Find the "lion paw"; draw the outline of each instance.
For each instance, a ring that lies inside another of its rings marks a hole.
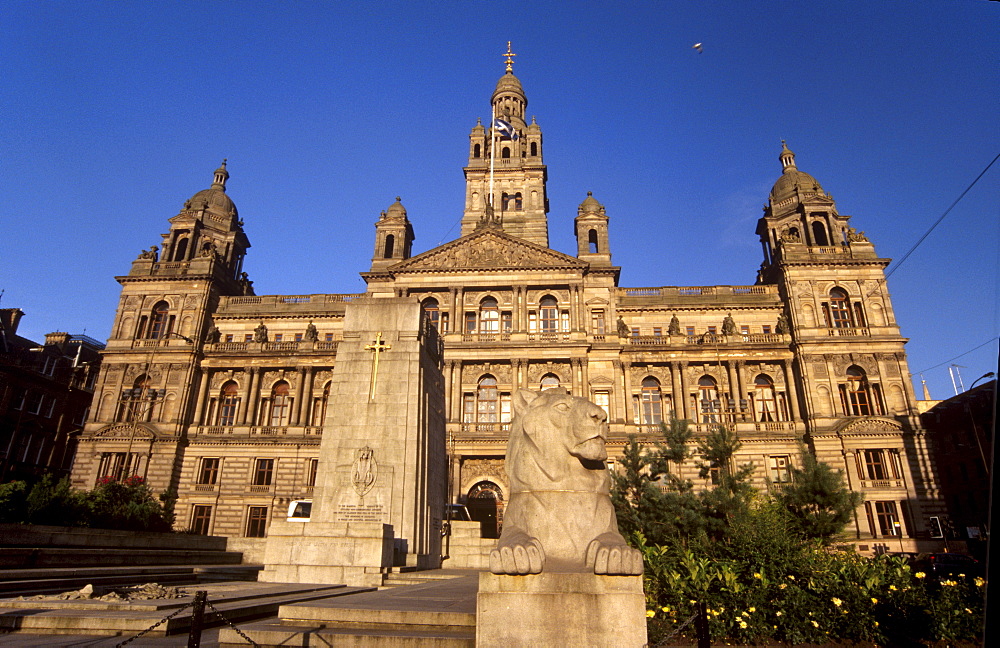
[[[513,575],[536,574],[540,573],[545,559],[545,554],[538,540],[532,537],[523,536],[516,540],[503,543],[490,553],[490,571],[495,574],[509,574]]]
[[[641,575],[643,571],[643,562],[641,553],[637,550],[620,543],[604,544],[599,540],[595,540],[590,543],[587,552],[587,565],[593,567],[595,574],[608,575]]]

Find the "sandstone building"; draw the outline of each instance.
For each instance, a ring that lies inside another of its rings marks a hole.
[[[938,492],[908,373],[904,344],[884,280],[887,263],[812,176],[798,169],[794,153],[782,146],[779,175],[756,229],[764,256],[755,285],[621,287],[608,238],[612,215],[588,192],[575,217],[577,248],[571,255],[548,248],[546,173],[541,125],[525,121],[527,98],[509,62],[490,99],[495,115],[511,125],[518,137],[497,138],[496,128],[477,123],[469,135],[464,211],[460,238],[414,255],[414,226],[399,199],[377,218],[371,267],[362,274],[370,297],[412,297],[443,337],[449,486],[442,498],[466,504],[479,519],[501,517],[508,486],[502,465],[513,391],[559,385],[596,402],[610,413],[612,456],[631,434],[652,439],[671,412],[691,420],[700,436],[720,422],[733,426],[744,443],[737,462],[753,462],[760,489],[787,482],[803,448],[844,472],[851,487],[866,496],[851,527],[863,550],[901,541],[911,549],[928,534],[928,517],[940,514]],[[170,221],[161,243],[140,254],[119,281],[123,288],[91,414],[73,472],[77,486],[88,487],[105,474],[140,474],[156,489],[177,489],[177,527],[237,538],[263,538],[272,519],[285,516],[289,501],[309,498],[317,477],[319,438],[339,432],[326,426],[331,369],[336,365],[345,305],[357,294],[256,295],[243,266],[250,243],[226,186],[229,174],[223,162],[209,188],[195,194]],[[698,484],[697,467],[679,468]]]

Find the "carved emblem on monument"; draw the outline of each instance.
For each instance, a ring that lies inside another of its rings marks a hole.
[[[371,490],[375,483],[377,475],[377,463],[374,457],[374,452],[370,447],[366,446],[359,450],[352,467],[352,483],[356,492],[362,498]]]

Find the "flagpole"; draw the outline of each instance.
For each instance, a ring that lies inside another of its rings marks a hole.
[[[491,105],[490,140],[490,155],[491,153],[490,168],[489,195],[488,203],[492,208],[493,204],[494,184],[495,144],[495,125],[496,121],[495,112],[495,105]]]

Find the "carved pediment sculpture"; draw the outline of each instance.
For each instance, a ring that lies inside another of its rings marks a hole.
[[[560,267],[583,268],[587,263],[545,247],[519,239],[496,230],[479,230],[471,234],[387,268],[392,273],[431,270],[458,270],[511,268]]]
[[[116,423],[107,426],[97,431],[93,436],[102,438],[143,439],[154,439],[158,436],[152,431],[142,424],[124,423]]]

